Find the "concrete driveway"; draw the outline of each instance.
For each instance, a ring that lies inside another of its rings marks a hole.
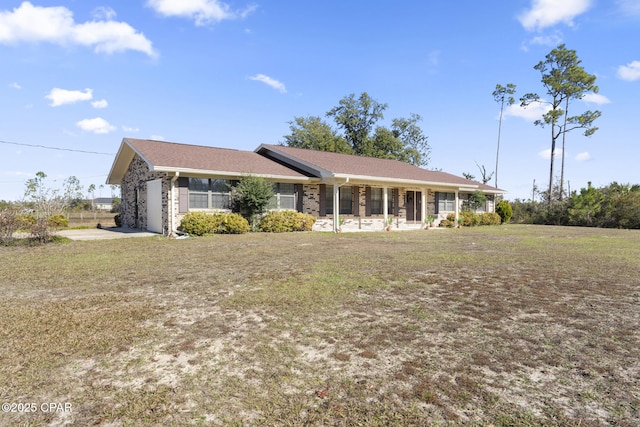
[[[114,239],[139,237],[160,236],[160,234],[133,229],[121,228],[117,228],[105,228],[101,229],[95,228],[91,229],[61,230],[55,233],[58,235],[66,237],[72,240],[93,240]]]

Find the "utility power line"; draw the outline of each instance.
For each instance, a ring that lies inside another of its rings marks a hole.
[[[43,145],[30,144],[13,142],[0,140],[0,143],[13,145],[47,149],[61,151],[75,152],[89,154],[103,155],[114,156],[114,153],[108,153],[93,151],[82,150],[65,148],[45,146]]]

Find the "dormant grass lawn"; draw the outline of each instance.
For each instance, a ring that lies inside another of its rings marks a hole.
[[[0,413],[0,425],[106,425],[283,425],[400,425],[555,426],[638,425],[640,418],[640,232],[633,231],[529,226],[503,226],[414,232],[216,236],[183,240],[148,238],[78,242],[32,247],[0,247],[0,403],[35,403],[37,411]],[[42,411],[42,403],[70,404],[71,411]]]

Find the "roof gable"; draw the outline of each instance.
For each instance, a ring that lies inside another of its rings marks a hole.
[[[120,183],[134,155],[138,154],[147,164],[152,171],[177,172],[185,172],[199,174],[238,176],[248,174],[265,177],[307,179],[304,175],[292,169],[270,160],[254,152],[222,148],[192,145],[161,141],[124,138],[106,183],[113,184]]]

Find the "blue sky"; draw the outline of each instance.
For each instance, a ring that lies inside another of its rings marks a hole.
[[[491,96],[496,84],[517,84],[517,98],[530,91],[546,97],[535,65],[560,43],[576,51],[586,71],[596,75],[600,91],[572,104],[573,114],[594,108],[602,111],[596,134],[587,139],[578,130],[568,134],[565,173],[572,189],[615,182],[639,184],[640,0],[505,0],[428,2],[424,1],[302,1],[134,0],[105,1],[71,0],[4,1],[0,12],[0,199],[17,200],[23,196],[26,180],[43,170],[53,188],[73,174],[85,187],[104,184],[122,137],[149,138],[193,144],[252,150],[262,143],[278,144],[289,131],[289,123],[295,116],[322,116],[348,94],[366,92],[377,101],[388,104],[383,125],[389,125],[392,119],[416,113],[424,118],[420,124],[432,148],[430,167],[460,175],[467,171],[481,177],[476,163],[492,171],[495,167],[499,106]],[[506,111],[502,126],[498,186],[507,190],[509,199],[530,197],[534,179],[542,190],[548,184],[550,131],[532,125],[542,111],[515,107]],[[111,195],[107,185],[94,195]],[[34,146],[56,147],[65,150],[52,150]]]

